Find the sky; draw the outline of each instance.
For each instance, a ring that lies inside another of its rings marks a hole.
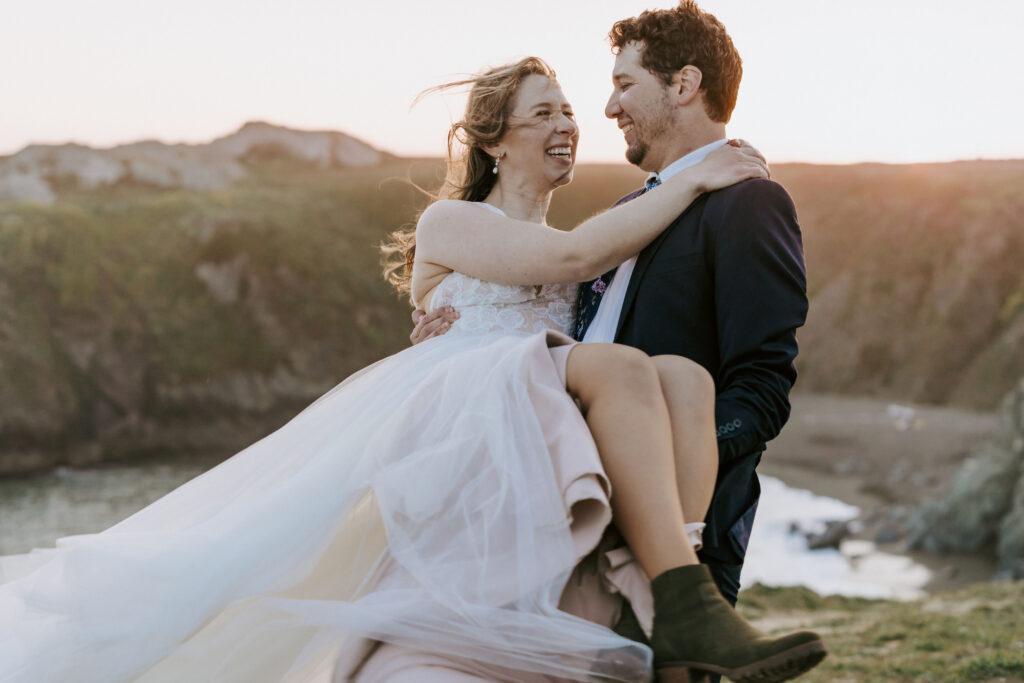
[[[177,0],[172,4],[129,0],[5,0],[0,35],[0,155],[11,154],[30,143],[77,142],[99,147],[154,137],[167,142],[204,142],[229,133],[248,120],[263,120],[296,128],[342,130],[389,152],[411,156],[442,156],[448,127],[460,115],[463,99],[458,95],[432,96],[409,109],[418,91],[464,74],[536,54],[552,64],[581,124],[580,162],[622,161],[625,145],[614,123],[603,116],[613,60],[606,37],[612,22],[650,8],[674,6],[672,0],[450,0],[420,1],[358,0]],[[704,0],[700,5],[724,22],[744,61],[744,78],[728,135],[750,140],[774,162],[852,163],[870,160],[895,163],[980,158],[1024,158],[1024,2],[1013,0],[860,0],[856,3],[821,0]]]

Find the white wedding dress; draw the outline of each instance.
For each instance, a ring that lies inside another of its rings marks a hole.
[[[395,680],[418,656],[439,673],[438,660],[460,662],[486,680],[647,680],[651,651],[559,606],[572,574],[577,592],[586,584],[578,569],[592,557],[610,520],[609,487],[585,422],[563,386],[575,285],[501,286],[452,272],[437,288],[431,306],[454,305],[462,314],[449,333],[390,356],[349,377],[275,432],[103,533],[61,539],[55,548],[0,559],[0,680],[30,683],[142,681],[288,681]],[[595,591],[616,592],[607,579]],[[407,662],[390,671],[388,661]]]

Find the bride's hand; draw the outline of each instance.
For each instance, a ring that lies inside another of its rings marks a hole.
[[[770,178],[770,172],[764,156],[753,146],[742,140],[730,140],[727,144],[713,151],[700,163],[692,167],[700,192],[708,192],[720,189],[751,178]]]

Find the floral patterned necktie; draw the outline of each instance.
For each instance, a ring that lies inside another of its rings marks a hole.
[[[581,283],[578,289],[576,305],[576,313],[573,328],[573,339],[581,341],[594,318],[604,293],[617,271],[617,266],[593,281]],[[615,207],[638,197],[662,183],[657,175],[652,175],[645,183],[644,187],[633,192],[616,202]]]

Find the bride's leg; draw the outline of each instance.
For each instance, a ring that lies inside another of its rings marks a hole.
[[[691,392],[679,388],[677,372],[683,366],[673,361],[660,361],[662,376],[654,361],[636,349],[610,344],[579,344],[572,349],[567,364],[567,387],[580,401],[612,485],[612,509],[616,523],[645,572],[650,576],[655,615],[651,643],[658,681],[691,681],[690,670],[719,673],[735,680],[770,682],[788,680],[815,666],[826,654],[819,635],[808,630],[775,638],[759,632],[735,612],[720,593],[705,565],[699,565],[687,539],[673,456],[673,433],[661,379],[686,395],[672,399],[677,410],[685,410]],[[692,454],[684,447],[683,463],[706,463],[710,458],[707,445]],[[694,427],[697,441],[705,441],[706,416]],[[681,483],[685,490],[701,484],[684,479]],[[711,401],[707,396],[695,400],[701,405]],[[678,428],[686,429],[684,419]]]
[[[658,372],[652,359],[638,349],[614,344],[578,344],[570,353],[567,366],[567,389],[579,400],[612,486],[612,511],[617,526],[648,576],[652,578],[671,568],[697,563],[696,554],[687,539],[682,507],[679,497],[669,412],[662,390]]]
[[[715,419],[715,385],[711,376],[701,365],[680,356],[661,355],[651,358],[658,372],[663,394],[669,411],[673,438],[678,491],[685,519],[691,522],[703,521],[710,505],[718,470],[718,452]]]

